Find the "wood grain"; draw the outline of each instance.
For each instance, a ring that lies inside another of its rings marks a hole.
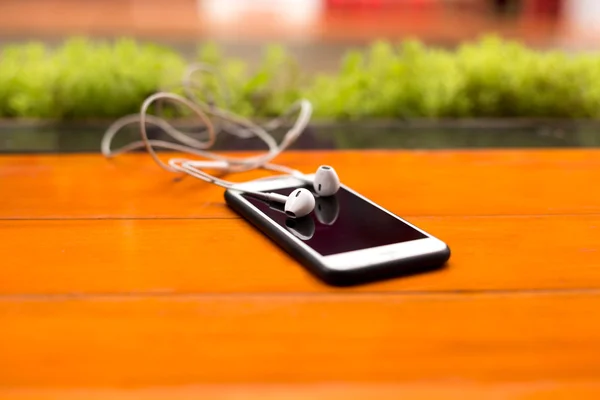
[[[590,183],[596,181],[600,167],[600,150],[487,150],[483,151],[389,151],[291,152],[283,155],[276,161],[311,173],[321,164],[330,164],[335,167],[344,183],[402,216],[465,215],[600,214],[600,191],[590,189]],[[40,218],[235,218],[234,214],[225,206],[221,188],[190,178],[174,183],[173,175],[160,169],[144,154],[123,156],[109,161],[96,155],[50,156],[46,155],[0,157],[0,218],[27,219]],[[259,172],[230,176],[232,180],[241,181],[266,175]]]
[[[600,165],[600,150],[487,150],[483,151],[439,151],[291,152],[276,160],[310,172],[323,163],[334,165],[345,183],[447,242],[453,250],[449,265],[441,271],[346,289],[326,287],[224,205],[222,189],[189,178],[175,183],[173,176],[158,169],[145,155],[131,155],[108,161],[96,155],[0,157],[0,329],[0,399],[177,399],[198,398],[357,399],[428,398],[485,399],[598,398],[600,393],[600,277],[600,192],[594,185]],[[263,175],[251,173],[231,177],[240,181]]]
[[[330,295],[182,296],[175,298],[118,296],[80,299],[0,301],[0,386],[6,388],[120,387],[125,388],[180,386],[202,384],[287,384],[339,382],[353,383],[409,383],[425,379],[431,382],[587,382],[600,380],[600,324],[595,316],[600,305],[600,296],[596,293],[530,295],[386,295]]]
[[[294,260],[243,220],[105,220],[51,221],[0,221],[0,253],[8,260],[0,270],[0,294],[121,293],[194,293],[366,291],[462,291],[600,288],[600,249],[600,216],[497,217],[412,217],[410,221],[446,241],[454,252],[447,267],[440,271],[352,288],[338,289],[327,287],[309,274]]]
[[[0,390],[0,398],[7,400],[100,400],[108,399],[115,400],[198,400],[230,400],[234,399],[267,400],[358,400],[373,399],[386,400],[409,399],[413,400],[436,399],[465,400],[504,400],[510,398],[523,400],[560,399],[574,399],[597,398],[600,394],[600,384],[596,382],[576,382],[562,383],[556,382],[524,383],[489,383],[465,382],[457,383],[433,381],[422,381],[418,383],[398,384],[296,384],[274,385],[261,384],[227,385],[198,385],[179,387],[155,387],[143,389],[105,389],[101,388],[85,389],[16,389]]]

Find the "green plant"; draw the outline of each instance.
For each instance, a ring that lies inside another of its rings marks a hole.
[[[568,55],[558,51],[546,52],[535,51],[515,42],[503,41],[495,37],[488,37],[478,42],[463,44],[453,51],[425,47],[417,41],[407,41],[396,48],[385,42],[375,43],[366,53],[352,52],[348,54],[339,73],[318,76],[305,93],[315,104],[316,113],[323,117],[340,118],[389,117],[556,117],[575,118],[595,118],[600,116],[600,56],[587,54]]]
[[[138,111],[144,99],[158,90],[174,90],[181,93],[181,78],[187,64],[197,61],[212,65],[227,86],[226,91],[212,75],[194,76],[199,96],[210,94],[210,100],[246,116],[266,117],[277,115],[302,96],[313,102],[315,117],[336,119],[395,118],[531,117],[600,118],[600,56],[596,54],[568,54],[558,51],[535,51],[519,43],[490,36],[476,42],[463,44],[452,50],[429,47],[411,39],[397,45],[383,41],[375,42],[368,49],[348,51],[336,72],[311,76],[303,72],[300,64],[280,46],[268,46],[260,65],[252,69],[244,61],[223,56],[216,44],[204,44],[193,59],[185,59],[172,49],[151,44],[142,44],[127,38],[109,43],[75,37],[54,49],[35,43],[3,47],[0,54],[0,117],[68,119],[95,118],[111,118]]]
[[[219,76],[223,81],[222,86],[214,76],[204,75],[199,80],[205,95],[210,92],[218,104],[232,108],[236,113],[247,116],[274,116],[280,113],[301,97],[302,76],[299,66],[296,60],[290,56],[282,46],[271,45],[266,48],[262,61],[258,67],[252,70],[241,60],[223,57],[217,46],[211,43],[200,47],[198,61],[211,66],[219,72]]]
[[[37,43],[9,46],[3,49],[0,60],[0,115],[6,117],[37,117],[61,119],[95,117],[114,117],[139,110],[141,100],[163,86],[176,83],[186,63],[179,55],[168,49],[153,45],[141,45],[131,40],[120,40],[113,44],[97,42],[77,38],[68,41],[62,46],[52,51]]]

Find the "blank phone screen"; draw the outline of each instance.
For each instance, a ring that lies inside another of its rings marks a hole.
[[[273,221],[287,230],[305,243],[318,253],[324,256],[421,239],[428,237],[424,234],[342,187],[334,196],[316,198],[315,211],[305,217],[299,218],[290,218],[283,211],[283,204],[270,203],[247,195],[243,195],[247,200]],[[292,187],[271,191],[281,194],[288,195],[297,187]]]

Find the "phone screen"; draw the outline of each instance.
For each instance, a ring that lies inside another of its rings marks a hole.
[[[289,218],[283,211],[283,204],[269,203],[247,195],[243,195],[247,200],[273,221],[289,231],[304,242],[318,253],[324,256],[421,239],[429,237],[342,187],[334,196],[326,197],[316,197],[315,212],[301,218]],[[285,195],[289,195],[297,186],[270,191]]]

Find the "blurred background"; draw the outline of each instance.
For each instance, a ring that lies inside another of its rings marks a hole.
[[[400,121],[405,117],[434,118],[514,118],[510,124],[496,121],[466,125],[405,125],[361,127],[355,124],[319,128],[317,137],[298,147],[361,147],[593,146],[600,144],[597,126],[589,128],[571,125],[574,119],[595,120],[600,112],[600,57],[594,55],[600,48],[600,1],[592,0],[0,0],[0,48],[15,45],[24,47],[0,56],[0,119],[0,151],[97,151],[99,139],[110,120],[130,112],[136,112],[144,98],[162,87],[162,71],[171,68],[171,77],[180,77],[181,62],[148,50],[115,50],[109,63],[101,50],[85,50],[87,44],[72,45],[50,60],[25,44],[38,40],[49,48],[76,36],[97,39],[131,38],[167,46],[187,61],[195,59],[200,45],[214,42],[223,56],[237,58],[251,66],[267,65],[251,78],[237,79],[235,64],[227,68],[237,99],[233,111],[261,117],[275,115],[300,96],[307,95],[314,102],[317,116],[340,121],[351,117],[382,118]],[[420,72],[419,60],[407,64],[417,75],[397,74],[389,64],[406,62],[398,55],[387,57],[384,49],[375,50],[368,69],[352,71],[352,56],[344,70],[339,66],[352,49],[367,50],[379,39],[394,45],[413,38],[427,45],[450,49],[489,34],[515,41],[535,51],[557,50],[565,54],[592,54],[594,58],[568,60],[520,52],[518,59],[502,55],[511,48],[486,44],[479,50],[441,58],[435,54],[421,53],[423,62],[434,69]],[[294,70],[264,59],[264,48],[272,43],[282,45],[310,79],[279,84],[281,69]],[[69,121],[96,118],[103,120],[99,125],[74,126],[65,123],[59,126],[13,124],[16,119]],[[559,123],[522,122],[522,118],[561,118]],[[331,73],[328,82],[312,79],[320,73]],[[117,80],[128,75],[132,90]],[[366,90],[362,82],[377,77]],[[510,90],[506,90],[506,80],[514,80]],[[345,87],[355,97],[340,94]],[[387,133],[377,136],[369,134],[375,131]],[[328,92],[338,92],[337,97],[327,96]],[[372,99],[371,108],[362,106]]]
[[[510,38],[515,38],[533,46],[578,50],[597,49],[600,45],[600,2],[593,0],[0,0],[0,37],[3,42],[36,39],[51,41],[74,35],[101,37],[131,36],[178,46],[183,50],[194,47],[201,40],[217,41],[227,51],[252,61],[255,46],[272,42],[285,43],[290,50],[302,55],[302,62],[308,68],[326,68],[337,60],[346,47],[365,44],[375,39],[400,39],[413,36],[427,43],[451,45],[491,32]]]

